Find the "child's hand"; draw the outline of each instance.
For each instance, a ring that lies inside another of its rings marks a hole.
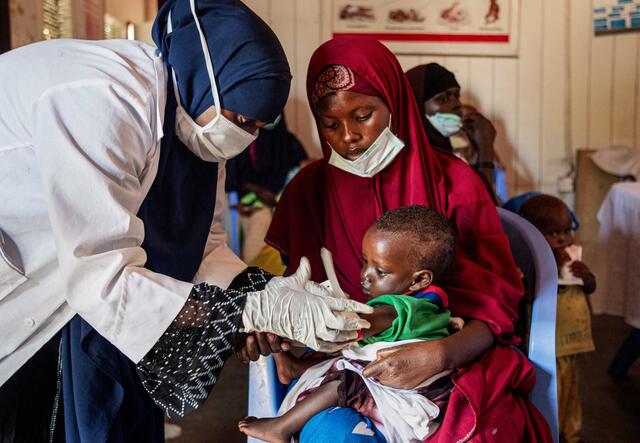
[[[572,260],[571,259],[571,258],[564,248],[560,249],[554,249],[552,250],[558,267],[559,269],[566,263]]]
[[[590,294],[594,292],[596,288],[596,284],[595,277],[590,271],[586,264],[581,261],[574,261],[570,266],[570,270],[573,275],[583,280],[584,285],[583,289],[586,294]]]
[[[459,317],[455,317],[451,316],[449,320],[448,328],[451,334],[459,331],[464,327],[465,323],[463,319]]]
[[[573,275],[584,280],[584,278],[590,274],[591,274],[589,269],[585,263],[580,261],[575,261],[570,265],[570,269]]]

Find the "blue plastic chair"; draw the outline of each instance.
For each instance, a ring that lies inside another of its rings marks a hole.
[[[533,292],[533,301],[528,348],[528,357],[534,366],[536,373],[536,383],[530,395],[530,399],[546,419],[550,427],[554,442],[559,442],[558,430],[555,345],[557,285],[557,268],[550,248],[541,233],[527,221],[516,214],[501,208],[497,208],[505,232],[509,239],[514,259],[532,288]],[[269,356],[251,364],[249,378],[249,415],[260,417],[276,417],[280,403],[284,397],[286,388],[279,383],[273,359]],[[260,442],[249,437],[248,442]]]
[[[225,227],[229,237],[229,244],[232,250],[236,255],[240,256],[240,231],[239,212],[237,208],[239,201],[239,197],[237,192],[227,192],[228,206],[226,213],[228,218],[227,222],[228,226]]]
[[[557,286],[557,266],[551,250],[543,236],[531,223],[514,213],[501,208],[497,208],[505,233],[508,236],[512,253],[517,264],[524,275],[525,281],[529,282],[533,292],[533,301],[527,354],[536,371],[536,383],[530,395],[530,399],[546,419],[550,427],[554,442],[559,442],[558,427],[556,369],[555,343]]]

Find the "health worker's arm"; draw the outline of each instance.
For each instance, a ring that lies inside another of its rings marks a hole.
[[[57,248],[61,277],[64,281],[67,302],[86,321],[134,362],[138,361],[150,350],[181,310],[194,285],[144,269],[146,255],[141,246],[144,236],[143,221],[136,215],[156,174],[159,140],[151,121],[156,111],[150,96],[142,97],[109,82],[87,82],[48,91],[34,105],[34,146]]]
[[[245,263],[235,255],[228,245],[227,240],[227,234],[223,227],[223,220],[226,203],[225,184],[226,174],[225,162],[219,164],[218,171],[216,201],[212,224],[203,255],[203,259],[197,272],[192,281],[195,284],[205,281],[221,288],[226,289],[235,277],[247,267]]]
[[[201,265],[198,277],[214,284],[202,283],[195,286],[145,269],[146,255],[141,246],[144,236],[144,226],[137,213],[155,177],[160,146],[158,132],[152,121],[157,110],[147,97],[133,96],[131,92],[105,82],[78,85],[48,92],[34,105],[34,145],[57,249],[61,275],[68,304],[95,329],[135,363],[144,387],[168,416],[179,417],[190,412],[201,404],[216,381],[224,362],[232,352],[231,343],[239,327],[247,292],[263,289],[270,276],[262,271],[246,272],[236,278],[236,289],[224,290],[215,284],[226,286],[246,266],[226,248],[215,222],[205,251],[211,262],[227,256],[227,272],[238,271],[220,280],[207,265]]]

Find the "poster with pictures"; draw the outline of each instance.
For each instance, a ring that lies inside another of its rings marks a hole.
[[[596,35],[621,32],[640,31],[640,0],[593,0],[593,21],[594,31]]]
[[[332,32],[334,36],[347,35],[365,35],[382,41],[396,53],[405,54],[499,55],[508,56],[517,56],[518,42],[518,12],[519,0],[332,0]]]

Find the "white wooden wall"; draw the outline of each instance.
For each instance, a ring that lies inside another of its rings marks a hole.
[[[418,64],[435,61],[454,71],[462,87],[463,100],[474,105],[492,119],[498,130],[497,151],[507,167],[509,189],[513,193],[535,189],[555,194],[557,177],[568,172],[576,149],[585,147],[600,148],[618,144],[640,147],[640,34],[636,33],[594,37],[591,26],[591,2],[587,0],[521,0],[520,23],[522,33],[518,58],[441,56],[399,56],[400,62],[406,70]],[[330,36],[330,0],[244,0],[248,5],[270,24],[280,39],[290,61],[294,78],[290,99],[286,109],[287,122],[314,157],[320,155],[315,125],[307,103],[305,88],[306,69],[312,52]],[[40,0],[13,0],[11,4],[12,36],[14,47],[40,39],[41,28]]]
[[[618,144],[640,147],[640,85],[638,67],[640,60],[640,34],[625,34],[594,37],[591,26],[591,2],[587,0],[521,0],[521,38],[518,58],[441,56],[399,56],[400,62],[406,70],[418,64],[435,61],[454,71],[462,89],[464,101],[472,104],[492,119],[498,130],[497,151],[507,166],[509,188],[512,194],[535,189],[556,194],[557,177],[568,172],[576,149],[587,147],[600,148]],[[290,100],[286,110],[287,123],[314,156],[320,156],[313,120],[306,100],[305,81],[308,61],[314,49],[330,37],[330,0],[245,0],[246,4],[270,24],[280,39],[290,61],[294,78]]]

